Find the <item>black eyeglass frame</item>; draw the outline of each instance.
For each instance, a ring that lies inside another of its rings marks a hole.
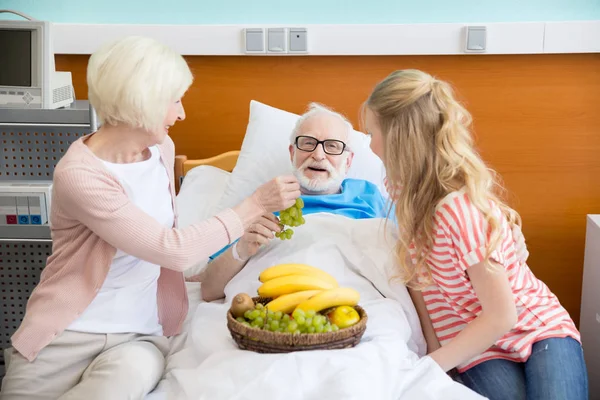
[[[343,141],[334,139],[328,139],[320,141],[315,138],[311,136],[300,135],[296,137],[295,142],[295,146],[298,150],[306,152],[312,152],[316,149],[319,144],[321,144],[324,152],[329,155],[340,155],[344,153],[347,149],[347,145]],[[312,150],[303,149],[299,147],[298,143],[300,138],[305,138],[314,140],[316,142]],[[338,153],[332,153],[327,151],[325,145],[328,142],[332,142],[341,143],[342,147],[341,151]]]

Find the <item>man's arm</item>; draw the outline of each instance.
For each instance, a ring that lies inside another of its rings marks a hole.
[[[233,246],[230,246],[227,250],[207,265],[204,271],[197,275],[188,279],[190,281],[198,281],[202,283],[202,287],[201,291],[203,300],[208,302],[223,298],[225,287],[228,283],[245,265],[248,261],[239,261],[233,258]]]
[[[265,214],[255,223],[249,228],[239,241],[235,243],[208,265],[204,271],[195,277],[189,278],[188,281],[200,281],[202,284],[202,298],[206,301],[212,301],[224,297],[224,288],[233,277],[246,265],[247,261],[259,250],[261,246],[267,245],[274,237],[273,232],[280,232],[279,220],[272,214]],[[237,260],[234,256],[234,251],[238,252]]]

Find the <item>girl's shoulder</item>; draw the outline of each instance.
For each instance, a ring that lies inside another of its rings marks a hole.
[[[439,201],[437,203],[435,207],[435,215],[439,216],[440,213],[449,212],[458,212],[471,208],[473,204],[467,191],[466,188],[462,188],[451,192],[446,195]]]
[[[452,227],[464,229],[468,225],[476,224],[481,228],[487,224],[487,218],[485,214],[482,210],[481,204],[477,205],[472,199],[466,187],[449,193],[440,200],[436,205],[434,215],[435,222],[438,227]],[[488,208],[485,213],[489,212],[496,217],[500,218],[502,214],[500,207],[492,199],[486,198],[482,200]]]
[[[437,203],[436,207],[438,208],[444,205],[445,204],[450,204],[454,202],[457,198],[464,197],[466,194],[468,197],[467,191],[465,187],[462,188],[458,190],[454,191],[453,191],[447,194]]]

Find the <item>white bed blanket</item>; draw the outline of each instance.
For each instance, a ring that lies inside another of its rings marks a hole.
[[[263,248],[227,286],[225,304],[201,303],[193,314],[183,348],[170,357],[165,380],[162,384],[163,393],[169,391],[168,399],[288,399],[421,399],[457,399],[466,400],[483,398],[449,378],[429,357],[424,357],[425,345],[416,313],[405,286],[390,279],[394,266],[391,235],[384,235],[384,220],[355,220],[333,214],[315,214],[306,216],[306,225],[295,229],[294,237],[288,241],[275,240],[267,247]],[[306,263],[320,268],[335,276],[341,286],[353,287],[361,293],[360,303],[365,309],[369,317],[366,331],[360,344],[351,349],[298,352],[283,354],[262,354],[240,350],[232,339],[226,327],[226,313],[231,298],[242,291],[254,296],[260,284],[257,278],[260,272],[269,266],[287,262]]]

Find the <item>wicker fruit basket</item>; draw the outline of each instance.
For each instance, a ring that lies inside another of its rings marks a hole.
[[[365,331],[368,317],[364,309],[359,306],[354,306],[361,318],[359,322],[347,328],[341,329],[335,332],[302,334],[295,334],[269,331],[245,326],[234,318],[230,311],[227,312],[227,325],[232,337],[240,349],[254,351],[260,353],[285,353],[299,351],[337,349],[351,348],[359,343]],[[266,304],[272,299],[268,298],[253,297],[255,303]]]

